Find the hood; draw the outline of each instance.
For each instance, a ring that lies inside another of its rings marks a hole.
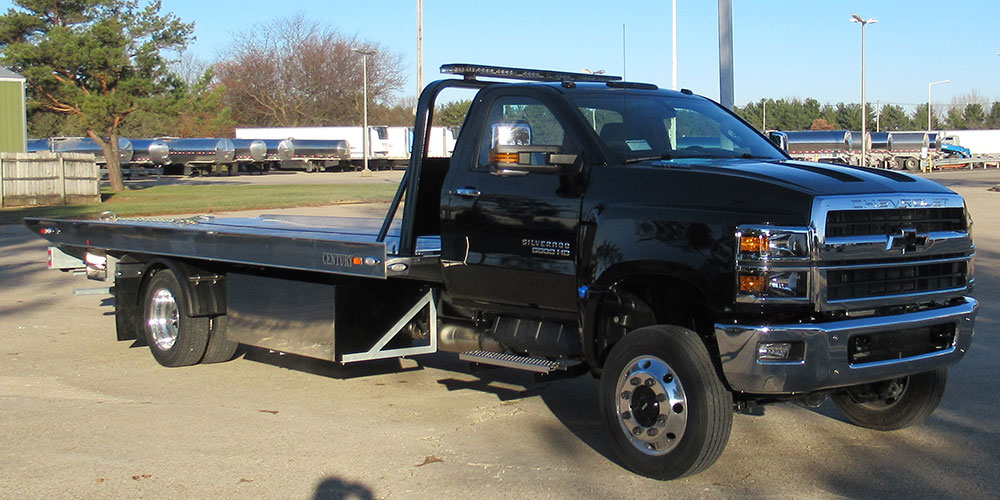
[[[654,167],[688,169],[705,174],[716,173],[776,184],[813,196],[894,193],[952,193],[952,191],[933,181],[916,176],[891,170],[790,160],[706,159],[685,159],[653,162]]]

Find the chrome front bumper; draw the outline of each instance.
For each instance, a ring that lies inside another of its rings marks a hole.
[[[715,329],[724,374],[731,388],[739,392],[761,394],[793,394],[871,382],[919,373],[955,363],[964,356],[972,341],[975,314],[978,302],[967,296],[963,304],[930,310],[897,315],[854,319],[824,323],[789,324],[785,325],[742,325],[716,324]],[[955,323],[955,340],[950,348],[912,357],[867,363],[850,364],[848,358],[849,339],[853,336],[880,333],[950,323]],[[760,361],[757,357],[758,344],[770,342],[804,342],[805,354],[801,361],[789,362]]]

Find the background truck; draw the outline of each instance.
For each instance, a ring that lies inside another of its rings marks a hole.
[[[829,395],[852,423],[886,431],[919,423],[935,409],[945,389],[948,366],[960,360],[971,344],[977,302],[966,295],[973,287],[972,223],[962,198],[934,182],[894,171],[794,161],[740,118],[706,98],[606,76],[472,65],[447,65],[441,71],[463,76],[431,83],[419,98],[413,157],[384,220],[266,215],[257,218],[117,219],[88,220],[26,219],[28,227],[53,242],[53,265],[69,256],[85,262],[89,277],[114,280],[118,339],[144,339],[161,365],[178,366],[230,360],[240,343],[342,363],[453,350],[467,361],[546,373],[600,376],[600,412],[621,464],[640,474],[665,480],[696,473],[715,463],[728,441],[734,411],[762,403],[795,399],[817,405]],[[450,159],[425,155],[437,94],[453,87],[477,91]]]

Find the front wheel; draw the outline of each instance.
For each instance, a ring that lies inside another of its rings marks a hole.
[[[850,422],[861,427],[887,431],[899,429],[921,423],[936,409],[943,396],[947,381],[947,368],[942,367],[935,370],[897,379],[870,384],[848,387],[832,395],[833,401]]]
[[[600,386],[600,407],[605,427],[623,464],[632,471],[655,479],[668,480],[698,473],[712,465],[722,453],[728,440],[732,424],[732,398],[717,376],[710,356],[705,346],[694,332],[681,327],[660,325],[643,328],[628,334],[612,348],[604,368]]]

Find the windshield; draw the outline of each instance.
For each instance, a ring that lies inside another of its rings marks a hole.
[[[594,128],[613,160],[628,163],[654,159],[703,158],[753,158],[782,160],[787,159],[776,147],[745,124],[710,101],[698,98],[672,97],[663,95],[597,94],[581,94],[570,97],[587,122]]]

